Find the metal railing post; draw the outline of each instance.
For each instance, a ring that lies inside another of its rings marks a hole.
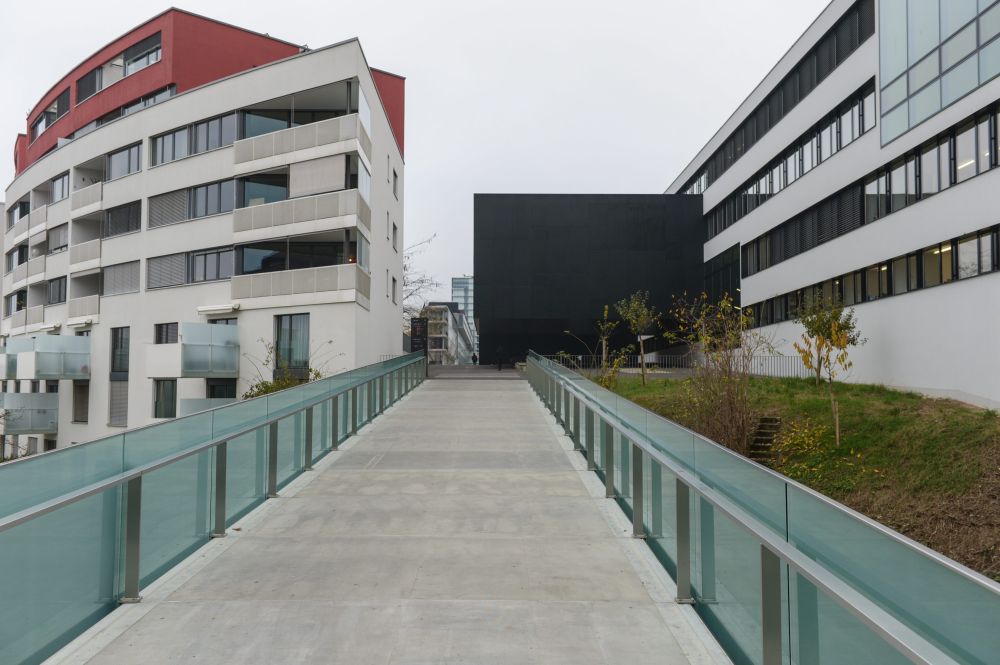
[[[701,576],[699,589],[702,602],[716,602],[716,566],[714,516],[714,507],[703,497],[699,498],[699,529],[701,545],[699,549],[701,562],[700,564]]]
[[[760,551],[761,561],[761,618],[762,640],[762,665],[782,665],[782,621],[781,598],[781,559],[762,544]]]
[[[267,498],[277,498],[277,461],[278,439],[278,421],[273,421],[269,426],[267,472]]]
[[[227,442],[223,442],[215,447],[215,491],[214,514],[214,527],[211,533],[212,538],[224,537],[226,533],[226,512]]]
[[[650,461],[650,481],[651,489],[650,493],[651,501],[651,534],[654,538],[662,536],[663,515],[662,478],[662,470],[658,462],[652,459]]]
[[[339,433],[339,415],[340,394],[334,396],[330,399],[332,416],[331,433],[332,438],[331,447],[332,450],[338,450],[340,438]]]
[[[798,634],[798,663],[820,663],[819,646],[820,642],[818,608],[818,592],[815,586],[802,576],[789,570],[789,584],[791,584],[791,576],[795,574],[795,580]]]
[[[587,470],[592,471],[596,469],[595,454],[595,436],[594,420],[595,414],[587,408],[584,417],[586,424],[586,448]]]
[[[602,419],[601,426],[601,436],[603,449],[606,498],[615,498],[614,479],[614,430],[610,424]]]
[[[366,393],[368,405],[366,416],[366,423],[373,422],[375,415],[375,408],[376,404],[375,393],[375,387],[376,381],[373,379],[366,384]]]
[[[582,449],[582,441],[580,435],[580,422],[581,424],[580,413],[581,403],[579,399],[574,398],[573,411],[573,435],[572,437],[574,445],[574,449]]]
[[[308,471],[313,469],[312,465],[313,457],[313,443],[314,421],[314,407],[310,406],[305,411],[305,459],[304,470]]]
[[[691,557],[690,546],[691,542],[690,523],[690,504],[689,487],[677,477],[676,484],[677,565],[676,574],[677,602],[684,604],[694,604],[691,588]]]
[[[646,536],[643,522],[643,475],[642,450],[634,443],[631,444],[632,466],[632,509],[633,537],[638,538],[645,538]],[[651,464],[655,463],[651,459]]]
[[[351,412],[349,433],[352,435],[356,434],[358,427],[359,410],[358,405],[358,387],[356,386],[351,389],[351,407],[350,412]]]
[[[126,604],[140,602],[141,597],[139,593],[140,557],[141,525],[141,511],[142,475],[128,480],[126,492],[125,558],[125,568],[124,593],[120,602]]]

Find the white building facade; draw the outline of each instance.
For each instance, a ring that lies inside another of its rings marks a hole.
[[[772,336],[779,352],[795,355],[791,346],[802,330],[793,320],[798,306],[822,294],[853,306],[866,344],[851,351],[854,367],[848,380],[903,387],[992,407],[1000,405],[1000,359],[988,349],[1000,321],[994,302],[1000,294],[997,212],[992,200],[1000,179],[997,143],[1000,88],[1000,3],[984,0],[833,0],[666,191],[703,194],[706,229],[706,286],[710,294],[739,290],[743,306],[752,306],[764,333]]]
[[[70,445],[237,399],[258,377],[269,378],[275,364],[300,374],[309,366],[327,375],[367,364],[400,351],[403,220],[403,164],[401,136],[396,136],[374,76],[366,61],[357,39],[277,58],[181,91],[179,85],[110,121],[80,129],[21,170],[7,189],[2,335],[4,455],[8,457]],[[179,24],[143,56],[142,67],[164,65],[183,48]],[[31,141],[43,135],[29,117]],[[125,70],[137,66],[126,47]]]

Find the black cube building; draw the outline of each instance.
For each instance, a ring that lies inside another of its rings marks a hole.
[[[595,321],[601,317],[605,305],[611,306],[611,316],[615,318],[614,303],[638,290],[649,290],[652,302],[662,311],[669,309],[673,295],[701,292],[704,277],[703,256],[704,231],[701,195],[616,195],[476,194],[474,198],[474,251],[477,317],[482,363],[492,363],[499,348],[508,358],[522,359],[530,348],[545,355],[565,351],[577,354],[588,353],[583,344],[564,332],[568,331],[594,348],[596,340]]]

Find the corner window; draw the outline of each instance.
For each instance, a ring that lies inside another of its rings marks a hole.
[[[70,91],[68,87],[55,99],[49,107],[42,111],[32,124],[30,132],[32,142],[36,139],[50,126],[57,120],[68,112],[70,104]]]
[[[161,34],[157,33],[126,49],[123,55],[124,63],[124,76],[128,76],[141,70],[159,61],[161,57]]]

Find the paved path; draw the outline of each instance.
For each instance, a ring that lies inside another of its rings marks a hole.
[[[586,474],[525,381],[475,379],[430,380],[288,488],[282,498],[267,502],[227,538],[212,542],[145,592],[143,603],[121,608],[58,657],[60,663],[124,664],[197,663],[283,664],[290,663],[400,664],[447,663],[502,664],[677,664],[713,662],[682,612],[642,570],[640,543],[627,537],[628,525],[609,501],[595,496],[600,486]]]

